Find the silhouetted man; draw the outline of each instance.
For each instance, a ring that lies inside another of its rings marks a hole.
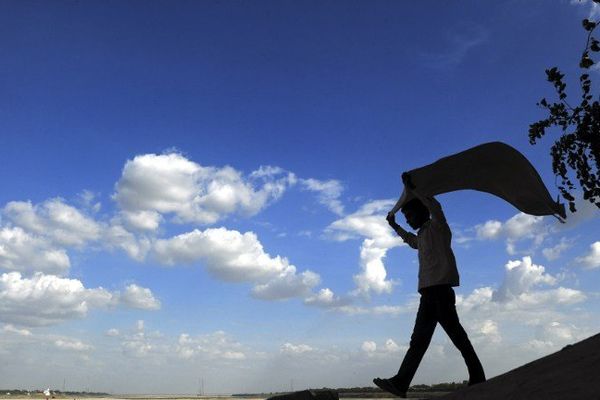
[[[433,198],[423,197],[410,181],[410,176],[405,173],[402,177],[407,190],[415,196],[400,208],[408,223],[413,229],[418,230],[417,235],[406,231],[395,222],[396,206],[387,216],[387,221],[399,236],[411,247],[418,250],[419,267],[418,282],[418,290],[421,295],[419,307],[408,350],[397,374],[389,379],[374,378],[373,382],[382,389],[400,397],[406,397],[406,392],[429,345],[438,321],[462,355],[467,365],[470,385],[486,381],[483,368],[465,331],[461,325],[456,311],[454,287],[459,285],[459,276],[454,255],[451,246],[451,232],[439,202]]]

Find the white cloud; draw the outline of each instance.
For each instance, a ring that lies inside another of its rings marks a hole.
[[[368,353],[372,353],[376,351],[377,350],[377,346],[375,342],[373,341],[364,341],[361,346],[361,348],[364,352]]]
[[[156,299],[150,289],[141,287],[135,284],[129,284],[119,298],[120,303],[128,307],[149,310],[155,310],[160,309],[161,305],[160,301]]]
[[[37,272],[30,278],[25,278],[18,272],[11,272],[0,275],[0,320],[6,323],[29,326],[41,326],[55,324],[66,320],[82,318],[86,316],[90,310],[119,304],[119,294],[109,292],[101,287],[92,289],[85,288],[81,281],[74,279],[63,278],[53,275],[47,275]],[[126,306],[131,306],[131,304],[122,304]]]
[[[402,245],[402,241],[390,228],[385,219],[385,215],[395,203],[390,200],[380,200],[370,202],[364,205],[356,212],[334,222],[327,227],[326,233],[334,239],[340,241],[357,238],[362,236],[367,238],[363,240],[360,250],[360,264],[361,272],[353,277],[357,287],[354,293],[367,296],[372,292],[379,294],[392,292],[394,282],[387,280],[387,273],[383,261],[389,249]]]
[[[533,240],[535,246],[539,246],[544,240],[548,234],[550,229],[545,222],[544,217],[538,216],[534,216],[520,212],[507,220],[503,223],[496,220],[489,220],[484,223],[475,226],[476,237],[481,240],[494,240],[500,238],[506,239],[506,249],[509,254],[513,255],[517,253],[516,244],[519,240],[528,239]]]
[[[568,249],[572,246],[572,242],[563,237],[558,244],[555,245],[555,246],[542,249],[542,254],[547,260],[552,261],[558,259],[563,252]]]
[[[596,241],[590,245],[590,251],[585,255],[581,257],[576,257],[576,262],[582,264],[584,267],[592,269],[599,268],[600,266],[600,241]]]
[[[157,240],[153,249],[156,258],[163,264],[172,265],[183,263],[188,264],[198,261],[202,261],[210,273],[219,279],[235,282],[251,282],[255,284],[253,291],[255,297],[266,299],[280,299],[307,295],[309,290],[320,282],[319,275],[307,270],[301,273],[296,273],[296,267],[290,264],[286,258],[278,256],[273,257],[265,252],[255,233],[251,232],[241,233],[237,231],[223,228],[211,228],[203,231],[196,230],[167,239]]]
[[[399,357],[395,354],[408,348],[405,346],[399,346],[393,339],[389,338],[382,345],[378,345],[375,341],[369,341],[371,340],[364,341],[361,345],[361,350],[366,356],[370,358],[377,357],[378,359],[394,357]]]
[[[383,247],[390,248],[398,246],[402,243],[395,233],[391,229],[386,221],[385,216],[395,203],[391,200],[378,200],[364,204],[358,211],[343,218],[335,221],[326,228],[326,233],[335,240],[342,241],[360,238],[360,237],[373,239],[378,247]]]
[[[84,190],[78,194],[78,198],[80,203],[85,209],[95,213],[99,212],[102,206],[99,201],[95,201],[97,198],[97,194],[89,190]]]
[[[396,352],[401,350],[401,347],[397,345],[395,341],[390,338],[386,340],[384,348],[388,351],[391,352]]]
[[[114,295],[102,288],[92,289],[86,289],[80,281],[75,279],[60,278],[56,276],[39,273],[34,274],[32,278],[23,278],[19,272],[11,272],[0,275],[0,317],[3,321],[23,325],[33,326],[54,324],[65,320],[85,317],[90,309],[110,305],[114,300]]]
[[[477,343],[493,344],[497,344],[502,341],[502,337],[500,333],[498,323],[491,319],[483,319],[469,324],[469,329],[470,335],[473,341]]]
[[[175,352],[179,358],[186,359],[194,358],[206,361],[212,361],[243,360],[247,358],[246,349],[240,343],[236,341],[228,334],[223,331],[216,331],[214,333],[193,337],[183,332],[179,337]]]
[[[550,234],[555,234],[575,227],[582,223],[597,217],[597,208],[587,201],[578,199],[576,206],[578,211],[574,213],[567,212],[567,216],[566,223],[561,223],[557,221],[540,216],[535,216],[519,212],[504,222],[493,220],[489,220],[482,224],[478,224],[474,228],[476,234],[475,237],[480,240],[486,240],[505,239],[507,252],[511,255],[519,253],[526,253],[541,245]],[[569,248],[571,244],[567,239],[563,238],[560,243],[554,246],[543,249],[543,253],[547,259],[552,260],[558,258],[563,251]],[[533,244],[533,248],[523,251],[519,251],[516,247],[519,241],[530,240]],[[472,238],[461,238],[461,241],[466,242]]]
[[[20,336],[32,336],[32,334],[30,330],[26,329],[21,329],[17,328],[11,324],[7,324],[3,326],[2,330],[3,332],[12,333],[16,334]]]
[[[337,312],[352,316],[357,315],[381,315],[396,316],[403,313],[416,310],[415,304],[411,304],[407,307],[402,306],[380,305],[367,307],[358,305],[353,305],[355,298],[351,297],[342,297],[335,295],[331,289],[327,288],[323,288],[317,293],[307,297],[304,300],[304,304],[321,308],[330,311]]]
[[[600,17],[600,4],[595,3],[593,0],[571,0],[571,4],[575,5],[588,6],[589,6],[589,13],[588,18],[594,20]]]
[[[125,220],[131,225],[139,229],[157,229],[161,214],[173,214],[175,222],[194,222],[204,224],[213,224],[225,216],[236,212],[249,216],[256,214],[270,202],[279,198],[289,186],[295,182],[295,176],[275,167],[264,167],[252,173],[249,179],[245,179],[240,172],[231,167],[204,167],[176,153],[159,155],[149,154],[136,156],[133,160],[128,160],[123,169],[121,178],[117,183],[114,198],[123,210]],[[259,180],[262,186],[256,188],[254,183]]]
[[[295,345],[291,343],[284,343],[280,348],[280,352],[283,354],[293,355],[306,353],[314,350],[311,346],[304,344],[299,344]]]
[[[343,299],[338,296],[336,296],[332,290],[328,288],[323,288],[317,293],[305,298],[304,303],[308,305],[324,308],[333,308],[338,307],[349,304],[349,299]]]
[[[481,321],[502,315],[506,318],[532,323],[544,315],[554,315],[552,310],[557,307],[573,305],[584,301],[588,298],[584,293],[578,290],[560,286],[552,289],[546,287],[555,286],[560,282],[558,278],[546,273],[543,266],[534,264],[530,257],[524,257],[520,260],[508,261],[505,267],[504,279],[498,289],[487,287],[476,288],[468,297],[457,295],[457,306],[477,320]]]
[[[54,345],[59,349],[76,351],[80,352],[92,350],[93,346],[86,344],[81,341],[76,339],[66,338],[61,338],[63,339],[58,339],[54,341]]]
[[[351,316],[358,315],[381,315],[396,316],[403,313],[417,311],[412,305],[407,307],[403,306],[393,306],[385,305],[368,307],[351,305],[343,305],[336,307],[332,307],[332,311],[337,311]]]
[[[144,320],[136,320],[132,333],[120,332],[118,336],[121,338],[121,349],[124,356],[135,358],[160,357],[167,357],[172,351],[170,347],[167,343],[164,343],[163,336],[160,332],[157,331],[146,333]]]
[[[393,281],[386,280],[387,274],[383,260],[386,255],[388,248],[381,248],[376,246],[375,240],[371,239],[365,239],[361,245],[360,254],[360,264],[362,272],[353,277],[357,287],[356,294],[368,294],[372,291],[378,294],[385,293],[391,293],[393,288]]]
[[[150,210],[134,210],[132,211],[122,211],[121,214],[126,225],[136,230],[145,231],[153,231],[157,230],[159,226],[163,219],[161,214],[156,211]]]
[[[364,205],[356,212],[334,222],[327,227],[326,233],[336,240],[341,241],[365,236],[360,249],[360,262],[361,272],[353,277],[357,287],[354,293],[368,296],[372,291],[378,294],[391,292],[394,282],[387,280],[387,273],[383,261],[389,249],[402,245],[402,241],[390,228],[385,219],[385,215],[393,205],[394,201],[387,200],[383,201],[373,201]]]
[[[488,220],[484,224],[476,226],[477,237],[481,239],[495,239],[499,237],[502,231],[502,222],[495,220]]]
[[[309,295],[311,289],[320,283],[320,276],[312,271],[307,271],[297,274],[294,266],[290,266],[282,273],[273,278],[269,282],[262,284],[257,284],[253,287],[252,292],[253,297],[265,300],[273,300],[286,299],[294,297],[305,297]]]
[[[341,216],[344,212],[344,208],[339,198],[344,189],[341,183],[336,180],[331,180],[323,181],[311,178],[307,179],[301,179],[300,181],[306,190],[312,191],[317,193],[317,197],[319,202],[324,205],[335,214]]]
[[[139,332],[129,337],[122,342],[122,350],[124,355],[136,357],[145,357],[157,349],[149,340],[146,336],[144,332]]]
[[[553,285],[557,283],[557,279],[545,273],[545,268],[540,265],[533,264],[531,257],[526,256],[521,260],[509,261],[505,266],[505,274],[503,283],[500,287],[494,294],[494,300],[501,301],[505,301],[516,298],[525,293],[530,291],[533,287],[542,284]]]
[[[107,329],[106,334],[107,336],[114,337],[119,336],[120,334],[119,330],[115,328],[112,328],[108,330]]]
[[[24,272],[39,271],[61,274],[65,273],[70,267],[70,260],[64,249],[57,248],[52,246],[47,239],[34,235],[28,233],[19,227],[4,227],[0,229],[0,267],[7,270]]]
[[[54,243],[64,246],[81,246],[89,242],[99,240],[103,229],[99,224],[76,208],[66,204],[61,198],[48,199],[41,204],[33,205],[29,202],[17,201],[8,202],[2,211],[2,215],[9,221],[29,232],[49,239]]]
[[[104,232],[105,244],[108,249],[117,248],[123,250],[128,256],[137,261],[143,261],[151,248],[151,240],[143,236],[136,236],[132,233],[128,231],[115,220],[113,220],[108,228]]]

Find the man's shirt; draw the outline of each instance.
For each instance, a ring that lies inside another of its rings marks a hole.
[[[416,235],[409,233],[405,240],[410,246],[418,250],[419,267],[418,280],[418,289],[438,285],[444,285],[459,286],[459,277],[455,257],[451,248],[451,232],[440,205],[436,199],[428,199],[428,205],[431,215],[431,219],[424,223]]]

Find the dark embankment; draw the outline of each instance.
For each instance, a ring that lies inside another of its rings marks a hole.
[[[600,400],[600,333],[576,344],[570,345],[555,353],[522,366],[499,376],[493,378],[482,384],[466,388],[435,399],[440,400],[514,400],[518,399],[535,400],[562,400],[573,399]]]

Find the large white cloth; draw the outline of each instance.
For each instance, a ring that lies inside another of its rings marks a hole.
[[[566,215],[564,205],[552,199],[538,172],[522,154],[511,146],[501,142],[492,142],[477,146],[456,154],[445,157],[431,164],[408,171],[412,182],[421,195],[427,197],[459,190],[475,190],[492,194],[505,200],[524,213],[538,216],[547,215],[552,215],[566,219]],[[414,196],[405,189],[402,193],[392,212],[396,212]]]

